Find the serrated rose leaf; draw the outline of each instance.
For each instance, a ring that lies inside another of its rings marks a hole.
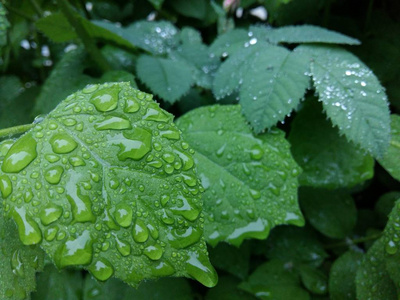
[[[216,284],[217,276],[209,261],[203,234],[203,223],[201,194],[202,190],[194,168],[194,161],[189,146],[181,139],[180,132],[172,122],[173,116],[162,110],[150,95],[131,88],[129,83],[108,83],[103,85],[91,85],[67,98],[39,124],[16,141],[6,154],[0,172],[5,213],[17,223],[21,241],[26,245],[40,244],[58,267],[79,266],[89,270],[98,280],[103,281],[114,276],[134,286],[143,280],[166,276],[182,276],[193,277],[208,287]]]
[[[238,246],[247,238],[265,239],[268,235],[271,228],[280,224],[292,224],[300,226],[305,224],[297,203],[297,180],[300,170],[290,154],[289,145],[284,137],[284,133],[277,129],[272,129],[269,133],[254,137],[250,128],[241,114],[239,105],[220,106],[214,105],[193,110],[177,120],[178,127],[182,130],[185,138],[196,151],[195,158],[201,180],[206,191],[203,196],[204,200],[205,222],[205,235],[209,244],[214,245],[222,241]]]

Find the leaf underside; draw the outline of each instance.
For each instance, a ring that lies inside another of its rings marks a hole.
[[[193,277],[209,287],[216,284],[216,273],[209,262],[203,234],[203,223],[201,193],[202,189],[196,175],[189,145],[181,140],[180,133],[172,121],[172,116],[159,108],[150,95],[131,88],[129,83],[108,83],[103,85],[91,85],[67,98],[39,124],[19,139],[8,151],[2,163],[0,175],[0,190],[5,200],[4,213],[18,224],[20,238],[25,245],[39,244],[58,267],[81,266],[88,270],[99,280],[106,280],[113,275],[134,286],[143,280],[171,275]]]
[[[290,154],[289,145],[284,138],[284,133],[277,129],[272,129],[269,133],[255,137],[241,114],[239,105],[222,106],[216,105],[195,109],[177,120],[177,125],[183,132],[185,138],[196,151],[194,155],[200,178],[205,189],[204,195],[205,231],[207,242],[213,246],[222,241],[238,246],[247,238],[265,239],[268,235],[270,229],[279,224],[292,224],[300,226],[304,223],[297,201],[297,180],[300,170]]]

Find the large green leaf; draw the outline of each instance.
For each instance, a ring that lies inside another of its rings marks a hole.
[[[313,226],[316,229],[326,236],[339,239],[344,238],[350,234],[356,224],[357,216],[357,210],[354,201],[350,195],[339,191],[331,191],[322,189],[302,188],[299,193],[301,206],[307,219]]]
[[[356,273],[361,262],[363,255],[361,252],[356,252],[351,250],[338,257],[334,262],[330,270],[329,283],[329,290],[330,296],[332,300],[356,300],[356,282],[355,284]]]
[[[78,36],[74,29],[70,24],[65,16],[61,13],[53,13],[38,20],[35,24],[38,29],[55,42],[66,42],[78,38]],[[106,41],[129,49],[135,49],[136,47],[132,43],[122,36],[117,32],[113,32],[105,28],[87,20],[76,13],[73,14],[81,23],[89,35],[91,37]]]
[[[42,273],[40,273],[37,279],[37,291],[32,294],[32,300],[78,300],[82,299],[83,291],[83,278],[81,272],[77,271],[68,270],[58,271],[55,267],[51,265],[47,265]]]
[[[273,129],[268,133],[256,137],[252,134],[251,130],[241,114],[239,105],[202,107],[191,111],[178,120],[177,124],[183,132],[184,136],[196,151],[195,158],[202,183],[206,190],[204,194],[205,226],[205,235],[209,244],[214,245],[221,241],[225,241],[238,247],[245,238],[265,239],[268,235],[270,229],[279,224],[292,224],[302,226],[304,222],[297,203],[297,180],[300,170],[291,156],[288,143],[284,138],[284,133],[277,129]]]
[[[163,278],[156,281],[143,282],[137,289],[131,287],[116,279],[112,279],[103,284],[100,283],[87,276],[85,282],[83,300],[153,300],[189,300],[193,299],[193,294],[188,280],[181,278]]]
[[[17,223],[21,240],[25,245],[40,244],[58,267],[78,266],[87,269],[99,280],[106,280],[113,275],[136,287],[141,280],[170,275],[193,277],[208,287],[216,284],[217,276],[208,259],[206,246],[203,237],[203,225],[201,193],[202,189],[195,173],[193,159],[188,144],[182,141],[179,131],[172,122],[172,116],[159,108],[150,95],[131,88],[129,83],[108,83],[103,85],[90,85],[81,91],[71,95],[30,131],[23,135],[8,151],[3,161],[0,174],[5,213]]]
[[[343,187],[351,187],[373,177],[374,169],[374,159],[338,133],[337,128],[333,128],[322,112],[322,106],[315,101],[307,101],[302,109],[296,116],[291,126],[290,134],[288,139],[292,146],[292,150],[293,156],[303,170],[299,180],[300,184],[304,186],[322,187],[331,189]]]
[[[361,62],[357,57],[343,49],[317,45],[312,45],[308,46],[301,46],[299,51],[307,54],[311,56],[311,72],[316,90],[322,102],[327,115],[331,120],[348,139],[354,142],[370,152],[376,157],[381,157],[385,152],[389,145],[390,135],[390,118],[387,98],[384,89],[370,69]]]
[[[328,286],[327,275],[324,271],[308,264],[302,264],[297,267],[301,280],[304,286],[312,293],[318,295],[323,295],[327,294],[328,290]]]
[[[206,295],[205,299],[208,300],[256,300],[257,298],[251,294],[237,288],[240,282],[241,281],[236,278],[232,276],[220,276],[217,286],[209,290]]]
[[[385,268],[384,255],[384,242],[382,238],[375,242],[364,257],[357,271],[356,280],[356,291],[357,299],[398,299],[398,295],[396,289],[396,287]]]
[[[43,267],[44,253],[38,246],[28,247],[22,244],[18,237],[17,228],[12,220],[5,220],[2,209],[0,209],[0,283],[0,299],[24,299],[29,298],[29,294],[36,289],[36,282],[35,273],[42,270]],[[0,188],[3,183],[3,178],[0,178]],[[0,199],[3,201],[4,194],[2,192]]]
[[[259,133],[281,121],[298,105],[301,98],[302,98],[309,83],[308,76],[304,74],[307,72],[308,68],[307,60],[296,51],[292,52],[282,47],[269,45],[265,42],[257,42],[255,45],[246,47],[236,52],[224,62],[216,74],[213,87],[213,91],[217,98],[221,98],[232,93],[236,90],[240,89],[240,102],[243,108],[243,112],[245,116],[257,133]]]
[[[260,29],[257,33],[259,38],[264,38],[270,42],[275,44],[282,43],[319,43],[336,44],[359,45],[360,41],[337,32],[328,30],[327,29],[312,25],[302,25],[298,26],[288,26],[276,28],[272,28],[264,26],[260,26],[264,33],[261,37]],[[261,29],[257,26],[256,28]],[[252,28],[249,29],[252,31]]]
[[[278,260],[272,260],[261,265],[249,276],[248,280],[240,284],[240,288],[256,296],[260,299],[266,300],[270,299],[279,300],[295,299],[302,300],[310,300],[310,295],[301,285],[299,276],[292,266],[289,266],[283,262]]]
[[[393,114],[391,117],[391,138],[389,147],[387,151],[381,159],[378,159],[379,163],[396,179],[400,181],[400,158],[399,160],[400,154],[400,115]]]
[[[174,61],[170,59],[159,58],[146,55],[139,56],[137,63],[137,75],[142,82],[151,89],[151,91],[170,103],[173,103],[181,98],[186,93],[187,93],[193,83],[192,71],[188,64],[183,61]]]

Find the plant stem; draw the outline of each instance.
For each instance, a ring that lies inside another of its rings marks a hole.
[[[86,50],[90,56],[99,68],[104,72],[111,70],[111,68],[106,60],[100,51],[97,47],[95,41],[89,34],[84,27],[80,21],[76,16],[76,14],[66,0],[57,0],[62,12],[65,16],[70,24],[74,29],[82,42]]]
[[[382,233],[378,233],[372,235],[355,239],[351,240],[348,240],[332,244],[325,245],[324,248],[327,249],[331,249],[335,248],[344,247],[365,242],[375,240],[382,236]]]
[[[43,17],[43,15],[44,15],[42,10],[41,8],[36,1],[37,0],[30,0],[31,3],[37,14],[41,17]]]
[[[7,138],[12,136],[15,135],[23,133],[29,130],[35,126],[37,124],[26,124],[24,125],[18,125],[18,126],[1,129],[0,130],[0,138]]]

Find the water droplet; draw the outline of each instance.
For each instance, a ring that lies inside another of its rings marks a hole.
[[[387,253],[392,255],[397,253],[398,249],[398,248],[394,241],[391,240],[387,242],[385,246],[385,249]]]
[[[207,287],[212,287],[216,285],[218,280],[218,277],[216,272],[210,263],[207,256],[201,252],[189,252],[188,258],[186,262],[186,270],[188,275],[192,277]]]
[[[149,233],[147,228],[143,221],[139,219],[137,219],[133,230],[133,237],[136,242],[140,242],[141,243],[145,242],[148,238],[149,237]]]
[[[89,231],[85,229],[80,236],[79,234],[76,238],[69,238],[65,244],[61,246],[55,255],[55,260],[59,267],[62,268],[69,266],[80,265],[88,265],[92,261],[93,251],[92,246],[93,242]]]
[[[134,128],[134,132],[123,132],[123,134],[118,134],[110,140],[111,145],[116,145],[120,147],[120,151],[118,154],[118,160],[124,161],[129,158],[135,160],[139,160],[144,157],[147,153],[151,151],[151,145],[152,135],[147,130],[140,128]]]
[[[45,158],[48,162],[52,163],[56,163],[55,162],[59,161],[60,157],[56,155],[51,154],[47,154],[46,156],[45,154]]]
[[[169,276],[174,274],[175,272],[175,270],[172,265],[171,266],[168,262],[162,261],[160,261],[156,266],[152,267],[152,274],[158,277],[165,276]]]
[[[51,184],[58,184],[60,181],[64,170],[62,166],[55,166],[46,170],[44,177],[45,177],[46,181],[50,183]]]
[[[163,250],[161,246],[157,244],[153,245],[151,245],[146,247],[143,252],[146,256],[152,260],[156,260],[160,259],[163,253]]]
[[[233,245],[238,246],[240,245],[245,238],[249,238],[264,239],[268,236],[270,228],[266,220],[258,219],[256,221],[248,223],[248,224],[242,227],[238,228],[235,229],[226,239],[227,241]]]
[[[167,162],[168,163],[173,163],[175,159],[174,155],[170,153],[167,152],[162,155],[163,160]]]
[[[261,160],[264,154],[264,150],[262,149],[260,145],[255,145],[251,148],[250,152],[251,158],[255,160]]]
[[[29,165],[37,156],[37,152],[36,150],[37,144],[36,140],[32,137],[32,133],[28,133],[15,142],[11,147],[7,153],[3,161],[2,170],[3,172],[12,173],[18,173]]]
[[[20,250],[18,249],[14,251],[14,252],[11,259],[11,265],[13,273],[18,276],[23,277],[25,276],[24,267],[22,260],[21,261]]]
[[[122,240],[120,240],[116,235],[115,237],[116,245],[117,249],[122,256],[128,256],[131,252],[131,246],[126,241]]]
[[[110,262],[104,258],[101,258],[91,265],[88,269],[90,272],[97,280],[104,281],[108,279],[113,275],[114,271],[114,270]]]
[[[77,144],[73,138],[66,134],[56,134],[51,138],[50,143],[54,152],[58,154],[63,154],[72,152],[77,146]]]
[[[202,232],[201,231],[197,229],[192,227],[189,227],[185,229],[175,229],[170,232],[167,234],[167,238],[169,241],[172,247],[179,249],[188,247],[196,243],[200,240],[202,236]]]
[[[49,242],[54,240],[58,232],[58,228],[55,226],[56,227],[52,227],[46,228],[46,229],[44,233],[44,236],[47,242],[48,240]]]
[[[16,206],[13,211],[12,216],[18,227],[20,239],[24,245],[31,245],[38,244],[42,238],[40,229],[38,225],[27,213],[25,207],[17,208]]]
[[[48,225],[58,220],[61,216],[63,212],[63,211],[62,207],[55,204],[49,203],[42,209],[40,213],[40,217],[42,224],[47,226]]]
[[[12,192],[13,191],[12,184],[10,178],[6,175],[1,175],[0,178],[0,190],[1,194],[4,199],[8,197]]]
[[[180,134],[178,130],[172,127],[170,129],[162,131],[160,131],[160,136],[171,140],[178,140],[180,138]]]
[[[185,171],[191,169],[194,165],[194,161],[192,157],[190,155],[180,151],[176,149],[174,149],[174,153],[178,155],[178,156],[182,161],[183,165],[182,170]]]
[[[175,214],[183,216],[186,220],[193,221],[197,219],[200,213],[200,210],[194,207],[185,196],[181,195],[179,195],[175,198],[177,198],[176,204],[169,209]]]
[[[142,119],[150,121],[164,122],[168,122],[170,120],[170,116],[165,113],[162,109],[160,109],[158,105],[154,103],[150,103],[145,115],[142,118]]]
[[[77,156],[73,156],[68,159],[68,160],[73,167],[85,166],[86,165],[85,161],[81,158]]]
[[[115,220],[119,225],[123,227],[127,227],[131,225],[132,221],[132,216],[133,214],[132,209],[128,204],[122,203],[120,203],[116,206],[114,214]]]
[[[249,191],[252,198],[255,200],[259,199],[261,196],[261,195],[260,191],[252,189],[249,190]]]
[[[131,129],[132,127],[130,121],[124,117],[112,116],[106,116],[104,120],[98,122],[94,125],[95,129],[100,130],[116,130]]]
[[[119,92],[118,88],[114,87],[114,88],[103,89],[99,90],[93,94],[90,101],[91,101],[99,112],[106,112],[111,111],[117,108],[119,96],[118,97]]]
[[[127,98],[125,104],[124,112],[128,113],[132,113],[136,112],[140,109],[140,105],[138,101],[137,100],[132,98]]]

